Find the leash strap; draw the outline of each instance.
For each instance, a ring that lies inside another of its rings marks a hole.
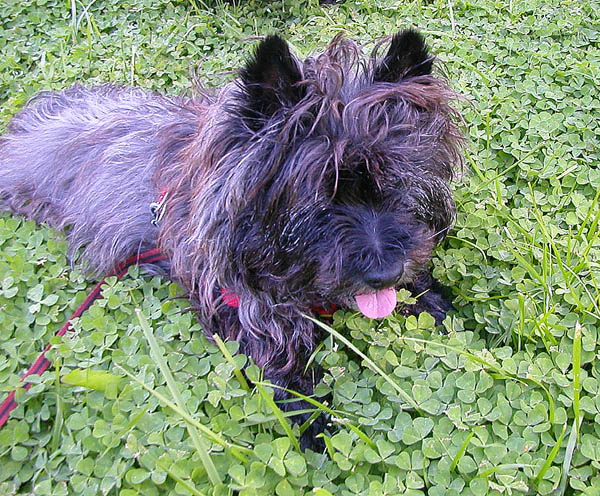
[[[80,316],[93,304],[95,300],[102,296],[102,285],[105,284],[106,278],[114,276],[120,279],[126,274],[129,267],[133,265],[137,265],[154,263],[168,258],[155,248],[133,256],[115,268],[113,272],[99,282],[88,295],[84,301],[56,334],[58,336],[63,336],[72,328],[72,320]],[[23,382],[28,375],[36,374],[40,375],[50,367],[51,363],[45,356],[46,352],[52,347],[48,344],[33,364],[22,377],[20,382]],[[10,412],[18,406],[15,400],[15,389],[8,396],[0,405],[0,429],[4,426],[10,416]],[[32,385],[32,383],[27,383],[22,387],[27,391]]]

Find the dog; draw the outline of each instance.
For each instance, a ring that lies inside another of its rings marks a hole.
[[[409,315],[427,311],[440,323],[451,306],[432,277],[429,265],[434,247],[444,238],[456,215],[450,184],[462,166],[461,117],[453,105],[457,96],[444,81],[432,74],[434,61],[420,32],[409,28],[393,36],[383,56],[381,43],[366,57],[355,42],[338,35],[322,53],[300,61],[281,37],[272,34],[259,43],[235,80],[212,94],[201,91],[194,97],[169,97],[138,88],[105,85],[89,89],[79,84],[63,91],[38,93],[12,120],[0,141],[0,208],[67,231],[70,257],[80,259],[90,274],[101,275],[134,254],[156,247],[169,258],[148,269],[166,274],[185,289],[207,334],[238,341],[241,352],[251,357],[273,384],[310,395],[319,372],[303,370],[321,335],[316,325],[306,318],[318,308],[354,308],[371,318],[384,318],[396,307],[396,288],[407,288],[419,297],[417,303],[402,310]],[[302,448],[320,446],[314,436],[325,427],[319,419],[302,435]],[[290,410],[308,407],[305,402],[283,402],[281,407]],[[276,400],[290,396],[281,389],[275,389]],[[300,423],[307,414],[294,417]]]

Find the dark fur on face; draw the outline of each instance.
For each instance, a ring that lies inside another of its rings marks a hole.
[[[355,43],[337,36],[323,54],[299,61],[280,37],[272,35],[260,43],[237,80],[214,94],[193,98],[169,98],[143,90],[106,85],[89,90],[79,85],[65,91],[40,93],[10,122],[8,131],[0,140],[0,206],[67,230],[72,254],[80,253],[87,268],[100,275],[133,254],[158,245],[171,262],[162,268],[188,291],[206,331],[239,341],[242,352],[252,357],[272,382],[310,395],[314,380],[303,369],[320,336],[313,323],[302,317],[315,306],[337,305],[354,308],[356,295],[390,294],[387,288],[406,287],[424,295],[410,312],[430,311],[439,323],[450,306],[437,292],[427,266],[433,249],[453,223],[455,209],[448,184],[461,164],[459,117],[450,105],[455,96],[443,81],[431,75],[433,61],[420,34],[409,29],[394,36],[384,57],[363,57]],[[148,205],[166,190],[166,212],[158,227],[152,226]],[[221,289],[235,293],[240,301],[237,309],[224,303]],[[321,426],[317,425],[303,439],[306,446]],[[286,408],[303,408],[303,404],[287,404]]]

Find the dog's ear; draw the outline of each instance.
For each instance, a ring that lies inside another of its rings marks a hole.
[[[375,68],[374,73],[374,82],[398,82],[403,79],[416,76],[426,75],[431,74],[434,57],[430,55],[423,37],[420,33],[412,29],[408,29],[398,33],[393,36],[387,55],[383,59]]]
[[[302,99],[303,92],[297,83],[301,81],[302,77],[297,60],[291,53],[286,41],[276,35],[270,35],[257,46],[253,55],[240,73],[242,88],[245,94],[245,105],[250,120],[258,119],[258,123],[270,117],[280,108],[292,106]]]

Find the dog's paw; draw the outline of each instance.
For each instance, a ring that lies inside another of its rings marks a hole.
[[[453,310],[453,307],[450,301],[441,294],[431,290],[420,296],[418,303],[414,306],[419,307],[419,313],[423,312],[427,312],[434,317],[436,326],[441,326],[444,319],[449,311]]]
[[[436,326],[441,326],[448,312],[454,309],[450,300],[443,294],[449,292],[444,288],[432,277],[430,272],[423,272],[412,284],[406,287],[415,295],[419,295],[415,304],[405,306],[400,312],[406,316],[411,315],[417,316],[423,312],[429,313],[435,320]]]
[[[325,449],[325,444],[322,437],[318,437],[319,434],[323,433],[327,423],[327,414],[321,413],[307,428],[300,437],[300,447],[303,452],[309,449],[317,453],[323,453]]]

